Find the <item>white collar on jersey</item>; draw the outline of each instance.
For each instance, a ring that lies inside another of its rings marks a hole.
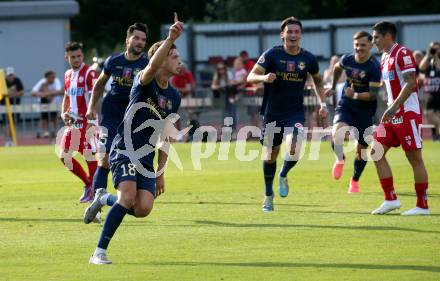
[[[398,44],[399,43],[394,43],[388,51],[386,51],[387,54],[391,54],[391,53],[395,48]]]

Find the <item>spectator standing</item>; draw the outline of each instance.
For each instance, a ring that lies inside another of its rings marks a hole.
[[[187,105],[189,100],[193,95],[196,87],[196,82],[192,73],[186,66],[187,65],[182,65],[182,66],[178,75],[173,76],[171,80],[171,84],[176,88],[180,95],[181,99],[186,101]],[[186,118],[189,123],[193,118],[192,114],[192,110],[187,106],[186,109],[180,108],[180,117],[182,117],[183,110],[186,114]],[[181,118],[176,122],[176,126],[180,131],[181,127]]]
[[[11,105],[19,105],[21,102],[21,98],[24,93],[24,88],[22,83],[20,79],[15,75],[15,71],[13,67],[10,66],[6,68],[6,84],[9,98],[10,98]],[[2,119],[5,124],[5,135],[6,137],[5,146],[9,146],[13,144],[10,138],[10,130],[8,125],[8,119],[7,114],[2,114]],[[19,120],[19,114],[13,114],[13,119],[16,124]],[[6,103],[2,99],[1,104],[3,105]]]
[[[236,128],[237,115],[236,110],[236,106],[235,102],[231,102],[233,96],[235,98],[236,91],[233,85],[233,75],[227,68],[224,62],[219,62],[216,68],[211,85],[211,88],[214,92],[214,96],[220,96],[224,101],[223,114],[223,118],[232,117],[232,122],[231,126],[234,132]]]
[[[440,141],[439,129],[440,127],[440,42],[431,42],[425,56],[422,60],[419,67],[421,72],[425,74],[425,77],[423,81],[423,92],[427,95],[426,112],[426,116],[429,123],[435,126],[432,132],[434,141]]]

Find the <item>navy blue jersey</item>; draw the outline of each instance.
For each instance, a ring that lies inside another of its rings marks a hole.
[[[104,63],[103,71],[107,75],[111,76],[112,80],[110,92],[103,98],[102,108],[101,112],[103,116],[103,120],[105,119],[107,123],[117,123],[116,126],[122,121],[125,110],[129,102],[129,97],[133,82],[134,77],[143,69],[145,68],[148,63],[148,59],[146,54],[142,54],[139,59],[132,61],[126,59],[124,53],[120,53],[108,57]]]
[[[340,58],[339,65],[346,71],[347,79],[343,90],[353,84],[355,92],[360,93],[370,91],[370,84],[378,87],[380,86],[381,76],[380,64],[372,55],[365,63],[356,63],[354,54],[346,54]],[[353,99],[346,96],[343,91],[339,105],[355,110],[366,110],[366,114],[370,115],[375,113],[377,105],[377,101],[365,101],[357,99]]]
[[[121,151],[127,150],[133,155],[133,151],[139,151],[134,156],[144,165],[152,169],[155,152],[154,151],[161,130],[155,130],[161,126],[156,126],[161,123],[162,127],[164,122],[156,122],[162,119],[173,113],[177,113],[181,100],[180,96],[176,89],[169,85],[166,89],[160,88],[154,78],[148,85],[140,85],[140,76],[142,71],[135,77],[130,96],[130,101],[125,113],[123,122],[118,126],[118,133],[114,141],[109,161],[113,164],[121,160],[126,160],[127,158]],[[145,151],[139,154],[141,147],[147,148]],[[125,142],[131,138],[131,144]],[[156,127],[151,127],[153,123]],[[129,132],[129,137],[125,134]]]
[[[265,69],[265,73],[276,73],[276,78],[273,83],[264,83],[264,93],[263,102],[261,110],[261,114],[268,120],[280,120],[296,116],[304,116],[304,107],[303,103],[304,93],[304,86],[307,79],[308,72],[313,75],[319,73],[319,65],[314,55],[303,49],[296,55],[290,55],[285,51],[283,46],[276,46],[264,52],[260,57],[257,64]]]

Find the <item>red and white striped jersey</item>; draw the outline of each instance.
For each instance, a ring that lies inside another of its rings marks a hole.
[[[66,70],[65,77],[64,86],[65,92],[68,96],[69,110],[79,116],[85,117],[87,111],[87,107],[90,100],[90,96],[92,92],[93,86],[96,81],[97,77],[98,77],[96,71],[92,69],[87,65],[83,63],[78,70],[74,71],[73,69]]]
[[[381,59],[381,68],[383,80],[385,84],[388,97],[388,106],[390,106],[398,96],[405,83],[403,76],[404,73],[412,71],[416,72],[416,64],[411,51],[405,47],[395,43],[388,52],[384,52]],[[412,111],[418,114],[421,114],[421,108],[418,96],[417,87],[412,90],[414,90],[398,111],[397,115],[403,114],[405,112]]]

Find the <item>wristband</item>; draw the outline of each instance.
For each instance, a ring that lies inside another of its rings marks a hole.
[[[98,125],[98,120],[96,119],[93,120],[89,119],[88,118],[87,123],[91,125],[98,126],[99,124]]]
[[[358,99],[359,95],[356,91],[353,96],[353,99]]]
[[[325,102],[322,102],[320,103],[321,107],[325,107],[326,109],[327,106]]]

